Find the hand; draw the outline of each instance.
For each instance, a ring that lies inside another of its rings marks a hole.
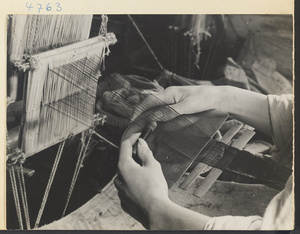
[[[145,99],[138,105],[134,109],[131,120],[134,120],[142,113],[154,107],[162,105],[169,105],[173,110],[179,114],[191,114],[212,109],[216,108],[216,104],[215,100],[216,94],[216,87],[210,86],[172,86],[160,92],[154,92]]]
[[[139,221],[147,228],[149,228],[149,222],[151,210],[159,203],[170,203],[168,195],[168,187],[160,166],[159,162],[155,160],[152,153],[147,144],[143,139],[138,139],[140,134],[133,134],[126,140],[121,143],[120,156],[118,166],[119,172],[118,176],[115,180],[115,185],[118,190],[123,209]],[[142,165],[137,164],[132,157],[132,147],[136,142],[138,138],[137,149],[138,155],[142,163]]]
[[[199,86],[172,86],[158,93],[154,93],[142,101],[134,110],[131,118],[134,120],[144,111],[160,105],[168,105],[179,114],[192,114],[208,110],[215,109],[230,114],[232,117],[245,123],[268,135],[273,136],[269,114],[268,99],[266,95],[230,86],[207,86],[201,85]]]

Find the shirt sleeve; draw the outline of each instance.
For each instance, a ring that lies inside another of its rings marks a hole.
[[[282,96],[274,95],[268,95],[269,113],[271,125],[273,136],[274,146],[271,150],[271,154],[274,161],[281,163],[288,167],[291,167],[292,159],[292,150],[293,128],[293,95],[280,95]]]
[[[225,215],[227,216],[214,217],[209,219],[204,228],[204,230],[259,230],[261,226],[262,222],[262,217],[258,216],[237,216]]]
[[[282,191],[273,198],[266,209],[261,226],[261,230],[292,230],[294,226],[294,205],[293,182],[293,177],[292,174],[289,178],[283,191]]]

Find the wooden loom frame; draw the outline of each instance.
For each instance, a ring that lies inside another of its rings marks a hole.
[[[57,57],[56,65],[60,55],[66,56],[66,54],[71,58],[70,63],[90,56],[88,55],[99,54],[100,59],[99,68],[99,76],[101,76],[100,70],[105,58],[105,56],[109,54],[109,50],[108,46],[116,43],[117,39],[113,33],[105,33],[96,37],[55,49],[31,56],[30,59],[18,61],[14,63],[16,69],[20,72],[25,72],[25,83],[23,87],[23,109],[25,114],[22,115],[26,122],[26,102],[28,93],[27,84],[31,70],[37,69],[40,65],[44,65],[39,61],[52,57]],[[102,120],[101,116],[91,113],[89,114],[94,115],[93,119],[86,126],[78,128],[74,130],[72,129],[63,136],[58,139],[53,139],[50,143],[39,148],[32,152],[26,153],[23,148],[24,130],[26,123],[22,122],[19,135],[18,142],[19,147],[23,150],[23,152],[18,149],[7,155],[8,162],[14,161],[15,163],[20,158],[25,161],[25,158],[30,156],[40,151],[58,143],[61,142],[58,152],[48,183],[37,219],[35,226],[38,227],[48,195],[56,170],[63,148],[65,140],[71,136],[69,135],[75,135],[83,132],[89,129],[93,129]],[[72,181],[66,205],[63,214],[64,215],[71,195],[79,173],[81,163],[85,155],[86,150],[83,150],[80,154],[78,160]],[[30,223],[28,215],[28,211],[27,198],[26,200],[26,207],[24,207],[24,211],[27,229],[30,229]],[[23,229],[22,216],[20,206],[16,204],[17,211],[20,228]],[[20,193],[25,193],[26,197],[25,183],[24,186],[24,192],[22,189]],[[92,135],[94,132],[89,131],[87,137]],[[23,171],[22,164],[20,164],[21,172],[23,177]],[[9,169],[15,171],[14,167],[9,166]],[[36,105],[38,108],[40,99],[38,99]],[[49,69],[44,67],[43,69]],[[87,143],[88,146],[89,141]],[[94,104],[95,106],[95,99]]]
[[[97,36],[93,38],[56,49],[52,50],[39,54],[31,56],[29,62],[25,63],[20,63],[23,64],[19,66],[19,69],[25,70],[29,70],[39,66],[41,60],[45,59],[56,56],[59,61],[59,56],[63,54],[65,56],[67,53],[73,59],[70,61],[76,61],[85,57],[87,57],[92,54],[99,50],[103,61],[105,54],[105,49],[110,45],[116,43],[116,39],[114,33],[107,33],[109,34]],[[90,127],[84,127],[79,128],[64,135],[62,139],[53,141],[44,148],[47,148],[58,143],[59,142],[66,139],[71,135],[75,135],[88,129]],[[23,98],[24,102],[23,103],[23,110],[27,109],[26,108],[26,102],[27,90],[24,86]],[[21,144],[24,137],[23,133],[24,131],[24,125],[22,125],[20,133],[20,140],[19,144]],[[29,154],[24,152],[26,157],[30,156],[42,150],[43,149],[36,149],[36,151]],[[93,127],[93,122],[87,124]],[[28,79],[28,74],[26,77],[26,82]],[[39,102],[34,105],[39,106]],[[21,147],[22,151],[24,150],[22,145]]]

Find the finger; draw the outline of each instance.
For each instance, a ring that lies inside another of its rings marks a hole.
[[[123,196],[131,197],[130,193],[126,184],[126,182],[124,182],[119,176],[115,178],[114,183],[114,184],[116,188],[120,194],[123,194]]]
[[[155,160],[153,156],[153,154],[145,140],[144,140],[140,138],[138,140],[137,152],[138,150],[138,155],[141,160],[143,166],[147,166],[148,165]]]
[[[141,93],[144,94],[148,94],[149,95],[150,94],[155,95],[156,92],[157,94],[157,91],[149,90],[142,90]]]
[[[121,143],[119,158],[119,165],[122,165],[126,163],[133,163],[134,161],[132,158],[132,147],[135,143],[139,137],[140,135],[140,133],[135,133]]]
[[[222,132],[224,132],[228,130],[232,127],[235,126],[243,124],[241,122],[234,119],[226,121],[221,127],[220,130]]]
[[[117,176],[114,181],[114,184],[118,191],[125,191],[126,189],[124,181],[118,176]]]

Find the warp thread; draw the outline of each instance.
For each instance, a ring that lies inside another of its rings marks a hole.
[[[57,143],[72,133],[78,133],[88,128],[92,125],[94,118],[94,113],[96,93],[98,78],[100,74],[99,64],[101,57],[97,55],[93,55],[88,58],[84,58],[76,61],[67,63],[70,59],[66,58],[66,64],[57,67],[49,62],[49,69],[36,69],[29,72],[27,92],[25,124],[24,129],[24,140],[22,148],[28,156],[43,148]]]

